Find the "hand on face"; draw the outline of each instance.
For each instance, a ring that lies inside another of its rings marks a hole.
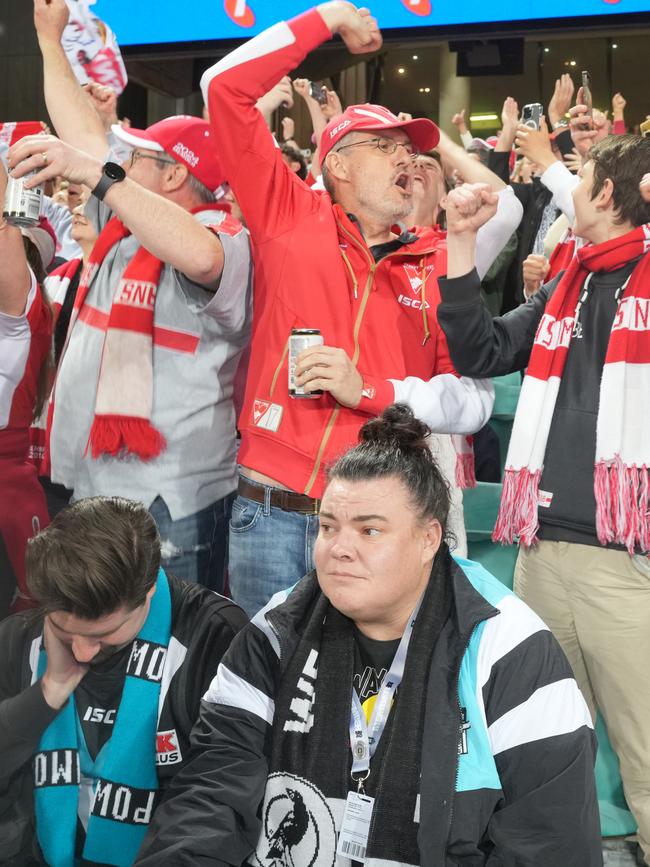
[[[340,405],[353,408],[357,406],[362,396],[363,380],[356,367],[343,349],[325,346],[317,346],[306,350],[298,356],[295,371],[297,385],[304,386],[306,391],[311,392],[321,390],[329,392]]]
[[[59,709],[74,691],[88,670],[88,664],[81,663],[76,660],[70,647],[59,638],[49,616],[45,617],[43,635],[47,656],[47,667],[42,679],[42,687],[45,700],[52,707]]]

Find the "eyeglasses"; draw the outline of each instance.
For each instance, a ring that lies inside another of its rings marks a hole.
[[[154,154],[147,154],[135,149],[131,152],[129,167],[132,168],[138,159],[151,159],[160,164],[167,165],[176,165],[175,160],[163,157],[160,157]]]
[[[399,142],[392,139],[387,139],[379,137],[369,139],[345,145],[337,149],[336,152],[342,151],[343,149],[365,145],[371,145],[386,154],[394,154],[399,146],[405,149],[411,160],[413,160],[420,154],[410,142]]]

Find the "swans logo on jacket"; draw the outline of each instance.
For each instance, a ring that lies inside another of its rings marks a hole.
[[[434,265],[426,265],[423,272],[422,267],[414,264],[404,264],[403,267],[409,282],[412,293],[415,297],[411,298],[409,295],[400,294],[397,300],[403,306],[418,310],[430,308],[430,304],[425,300],[423,305],[421,296],[423,286],[434,269]]]

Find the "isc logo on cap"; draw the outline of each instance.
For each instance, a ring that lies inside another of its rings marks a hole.
[[[156,765],[168,765],[178,763],[182,761],[182,756],[178,741],[178,738],[176,730],[157,732],[156,743]]]
[[[351,124],[353,122],[348,119],[343,121],[331,130],[330,135],[331,138]]]

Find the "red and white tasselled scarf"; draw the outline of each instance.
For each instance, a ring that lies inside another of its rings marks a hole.
[[[140,247],[123,272],[113,299],[104,341],[95,402],[95,412],[87,447],[94,459],[105,453],[109,455],[133,454],[142,460],[149,460],[159,455],[165,448],[165,438],[151,423],[153,396],[153,340],[155,300],[163,264],[157,257]],[[99,235],[81,275],[61,360],[65,354],[70,337],[94,277],[112,247],[131,233],[117,217],[112,217]],[[56,404],[56,380],[48,407],[47,435],[48,443]]]
[[[650,256],[645,256],[636,266],[621,297],[610,335],[600,387],[594,479],[597,536],[601,544],[615,543],[624,545],[631,554],[637,549],[650,552],[650,413],[647,408],[650,397]],[[501,503],[494,534],[495,541],[511,543],[517,538],[527,547],[537,542],[539,487],[549,430],[573,331],[576,307],[584,283],[590,273],[614,271],[650,251],[650,224],[645,224],[622,236],[598,245],[587,245],[578,250],[547,304],[536,334],[516,413],[506,464]]]

